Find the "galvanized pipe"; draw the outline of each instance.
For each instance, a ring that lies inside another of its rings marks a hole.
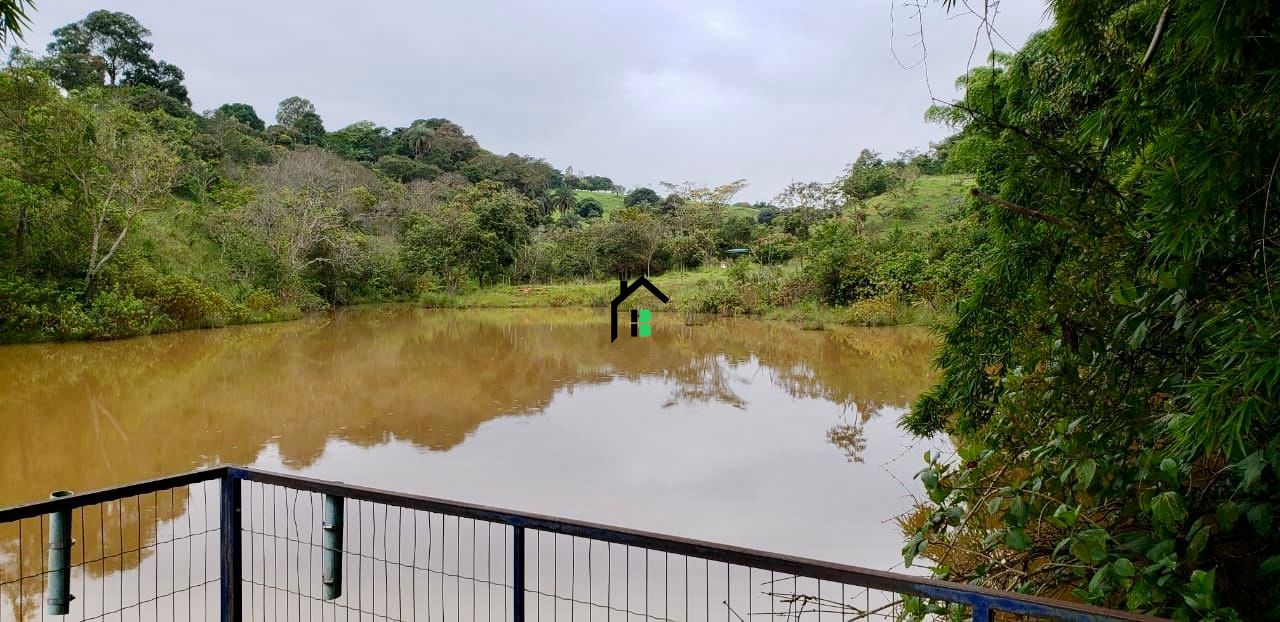
[[[74,597],[70,595],[70,568],[71,548],[75,542],[71,539],[72,519],[70,509],[60,509],[49,514],[48,562],[47,566],[48,578],[46,590],[46,610],[49,615],[68,615],[70,602]],[[60,490],[51,493],[51,498],[55,499],[73,495],[72,491]]]
[[[334,600],[341,596],[344,498],[326,493],[323,498],[322,547],[322,569],[323,599]]]

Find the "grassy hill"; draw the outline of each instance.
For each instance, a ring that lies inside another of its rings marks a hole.
[[[907,188],[892,191],[868,200],[866,206],[869,213],[867,229],[873,232],[882,231],[897,227],[912,233],[925,232],[935,227],[960,208],[970,187],[974,185],[974,177],[966,175],[939,175],[920,177]]]
[[[148,263],[162,272],[188,276],[204,283],[225,296],[235,297],[237,292],[231,277],[232,271],[225,262],[217,242],[209,236],[206,227],[202,225],[201,207],[192,202],[182,200],[178,209],[144,213],[136,230],[135,252],[147,259]]]
[[[604,211],[604,218],[609,218],[611,213],[623,207],[623,196],[608,192],[581,190],[574,190],[575,199],[580,202],[587,198],[592,198],[598,201],[601,205]]]

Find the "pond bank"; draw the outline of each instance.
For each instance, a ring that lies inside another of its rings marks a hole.
[[[946,321],[949,313],[942,304],[909,303],[892,294],[868,298],[843,306],[820,304],[809,297],[787,296],[787,272],[779,270],[746,273],[730,268],[668,273],[651,279],[671,300],[663,306],[642,293],[623,304],[624,309],[644,307],[679,314],[687,325],[704,324],[706,316],[744,316],[797,323],[807,329],[819,330],[829,326],[932,326]],[[0,321],[0,344],[77,341],[100,341],[207,328],[297,320],[323,311],[307,312],[273,299],[269,304],[251,305],[239,304],[211,310],[208,293],[158,299],[130,298],[115,306],[95,304],[87,311],[62,299],[55,303],[19,305],[27,318],[11,327]],[[390,301],[368,300],[345,306],[352,307],[370,304],[401,304],[432,308],[489,308],[500,309],[576,307],[607,308],[619,289],[616,281],[571,283],[498,285],[470,289],[451,294],[443,291],[427,291],[414,300]],[[776,301],[791,298],[785,305]]]
[[[714,269],[666,274],[649,279],[671,299],[667,305],[659,305],[662,310],[683,314],[687,323],[696,324],[700,315],[745,316],[800,323],[806,328],[819,329],[829,325],[867,326],[936,325],[946,320],[950,313],[944,306],[905,302],[895,295],[867,298],[846,306],[826,305],[806,299],[780,305],[769,302],[770,296],[761,291],[768,286],[756,280],[734,283],[727,270]],[[492,286],[458,293],[430,292],[420,297],[419,304],[432,308],[511,308],[608,307],[618,291],[618,282],[591,282]],[[641,292],[639,298],[626,301],[622,308],[655,307],[644,301],[652,300]]]

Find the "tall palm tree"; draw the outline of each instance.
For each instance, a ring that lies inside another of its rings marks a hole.
[[[552,197],[552,206],[559,211],[562,218],[575,209],[577,202],[572,190],[567,187],[560,187]]]

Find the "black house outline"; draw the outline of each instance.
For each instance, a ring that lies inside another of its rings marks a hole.
[[[646,289],[663,303],[665,304],[669,301],[668,297],[655,286],[646,278],[642,276],[637,278],[634,282],[629,285],[625,279],[620,279],[620,294],[611,301],[611,343],[617,339],[618,324],[617,317],[617,311],[620,304],[624,301],[633,293],[642,286]]]

